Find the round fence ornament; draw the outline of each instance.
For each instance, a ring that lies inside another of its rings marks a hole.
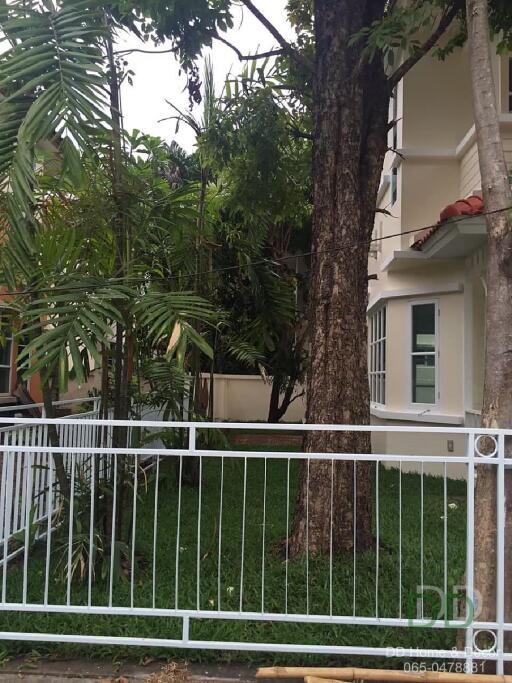
[[[495,456],[498,452],[498,444],[496,439],[493,435],[482,434],[477,437],[475,441],[475,450],[478,455],[483,458],[491,458]],[[481,447],[484,447],[484,444],[489,446],[492,442],[493,448],[490,452],[482,452]]]
[[[473,638],[473,648],[475,652],[480,653],[491,653],[496,651],[497,645],[497,636],[495,632],[491,630],[485,629],[475,631]],[[491,636],[491,643],[489,647],[485,648],[481,648],[477,643],[477,637],[483,634]]]

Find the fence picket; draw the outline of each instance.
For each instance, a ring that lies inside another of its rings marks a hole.
[[[176,643],[183,647],[326,653],[344,655],[383,655],[383,648],[375,645],[351,646],[348,635],[345,644],[197,641],[188,636],[189,619],[208,619],[363,626],[368,629],[408,627],[466,629],[466,649],[443,652],[442,658],[457,658],[470,668],[481,658],[495,663],[499,674],[512,658],[505,636],[512,628],[505,614],[505,559],[512,551],[505,530],[505,438],[512,438],[512,431],[472,428],[315,425],[265,425],[265,430],[305,431],[320,430],[462,435],[467,445],[464,455],[420,455],[389,453],[305,453],[281,450],[219,450],[198,448],[197,430],[218,429],[219,424],[178,422],[101,420],[97,404],[91,412],[53,420],[0,418],[0,425],[13,421],[14,427],[1,428],[0,547],[2,554],[2,610],[100,615],[177,617],[183,620],[185,636],[181,640],[62,634],[0,633],[0,638],[41,640],[65,638],[72,642],[103,642],[161,646]],[[438,588],[445,602],[451,594],[455,565],[462,555],[451,548],[457,526],[454,508],[465,505],[464,574],[468,606],[476,604],[474,580],[475,480],[479,467],[496,467],[497,533],[496,620],[447,621],[448,616],[427,614],[424,588]],[[338,461],[353,462],[353,517],[351,529],[353,552],[340,559],[335,547],[335,525],[338,519],[335,466]],[[326,460],[326,523],[331,524],[325,557],[319,557],[310,537],[313,521],[309,477],[311,460]],[[375,546],[368,555],[358,555],[358,465],[362,461],[375,464],[373,489]],[[305,556],[296,564],[290,549],[293,508],[301,462],[305,462],[306,492]],[[188,446],[175,448],[137,447],[136,430],[166,427],[188,430]],[[70,484],[70,498],[66,502],[58,483],[52,453],[61,453]],[[199,486],[191,493],[184,478],[185,458],[198,458]],[[497,644],[482,653],[475,648],[474,637],[482,629],[494,636]],[[51,558],[64,545],[64,589],[55,590],[57,562]],[[479,453],[478,440],[484,434],[496,443],[495,453]],[[114,447],[114,429],[125,429],[130,439],[126,447]],[[465,484],[455,485],[451,477],[453,464],[464,467]],[[57,425],[59,446],[52,445],[48,438],[48,425]],[[430,578],[435,557],[438,587],[425,587],[424,580]],[[100,547],[108,567],[105,578],[96,567]],[[222,428],[255,431],[263,426],[230,424]],[[409,600],[418,580],[420,591],[414,595],[416,614],[410,612]],[[112,507],[105,521],[104,495],[108,488]],[[168,458],[177,464],[177,478],[169,477]],[[117,569],[129,576],[129,581],[116,585]],[[159,569],[170,564],[175,544],[174,574]],[[75,567],[81,568],[83,591],[73,575]],[[44,577],[37,583],[31,573],[33,564]],[[465,496],[463,502],[453,502],[453,491]],[[416,535],[412,560],[410,538]],[[151,572],[146,591],[143,578]],[[78,554],[81,543],[85,561]],[[165,552],[160,545],[166,536]]]

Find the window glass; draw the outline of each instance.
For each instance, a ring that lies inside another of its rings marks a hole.
[[[436,303],[426,303],[413,305],[412,310],[412,403],[436,404],[436,356],[437,352],[436,323]]]
[[[369,320],[368,331],[369,329],[369,372],[370,398],[373,403],[385,404],[386,398],[386,308],[384,307],[372,315]]]
[[[396,203],[398,196],[398,170],[395,166],[392,170],[391,181],[391,201],[392,205]]]
[[[5,394],[9,393],[10,387],[10,368],[0,367],[0,394]]]
[[[11,360],[12,346],[12,336],[7,327],[8,323],[0,311],[0,394],[4,394],[9,393],[10,389]]]
[[[435,403],[435,357],[432,355],[415,355],[412,360],[413,364],[413,403]]]
[[[413,352],[426,352],[435,351],[435,304],[413,305]]]
[[[6,365],[10,367],[11,353],[11,339],[0,339],[0,366],[6,366]]]

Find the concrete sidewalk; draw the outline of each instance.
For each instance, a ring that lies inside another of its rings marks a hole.
[[[125,663],[120,664],[105,660],[83,659],[56,661],[28,658],[30,659],[13,659],[0,665],[0,683],[18,683],[22,681],[29,683],[143,683],[152,673],[159,672],[166,666],[162,661],[151,662],[147,666]],[[240,665],[191,665],[187,667],[189,680],[193,683],[254,683],[256,668]]]

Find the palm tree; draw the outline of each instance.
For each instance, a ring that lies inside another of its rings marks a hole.
[[[112,57],[112,22],[100,8],[95,9],[80,0],[43,3],[19,0],[4,6],[0,19],[0,29],[11,46],[0,58],[0,181],[5,197],[5,217],[9,226],[0,256],[1,277],[15,297],[11,302],[30,340],[21,357],[34,359],[26,373],[40,372],[43,380],[43,393],[48,416],[52,416],[52,392],[57,376],[63,388],[69,375],[69,364],[79,381],[85,380],[89,355],[106,365],[101,349],[109,349],[114,329],[117,337],[116,374],[128,387],[132,348],[137,325],[155,339],[170,336],[178,321],[185,327],[189,320],[212,318],[212,308],[199,296],[159,285],[156,276],[146,269],[143,287],[134,268],[132,234],[139,198],[130,195],[117,97],[119,78]],[[84,198],[83,183],[99,176],[109,221],[94,212],[75,230],[76,212]],[[55,459],[62,492],[66,495],[70,487],[58,455]],[[164,201],[167,212],[172,211],[173,197],[169,192]],[[58,431],[50,429],[51,444],[58,445]],[[189,335],[190,342],[205,345],[199,338]],[[116,382],[115,402],[123,391]],[[181,201],[174,201],[174,208],[181,207]],[[115,258],[104,257],[114,251]]]
[[[198,198],[198,208],[195,253],[195,274],[194,291],[199,294],[207,295],[211,282],[211,277],[204,278],[204,272],[212,270],[212,252],[206,236],[208,201],[208,190],[212,175],[208,159],[202,148],[202,140],[208,136],[221,113],[220,100],[216,95],[215,88],[213,65],[211,59],[207,57],[204,63],[204,80],[202,96],[202,116],[198,119],[190,112],[184,112],[169,101],[168,103],[175,113],[169,118],[176,121],[176,131],[181,123],[190,127],[196,136],[197,152],[200,180]],[[194,411],[199,414],[201,410],[201,358],[196,350],[193,361],[193,395]],[[212,360],[209,391],[208,410],[211,419],[213,416],[213,360]]]

